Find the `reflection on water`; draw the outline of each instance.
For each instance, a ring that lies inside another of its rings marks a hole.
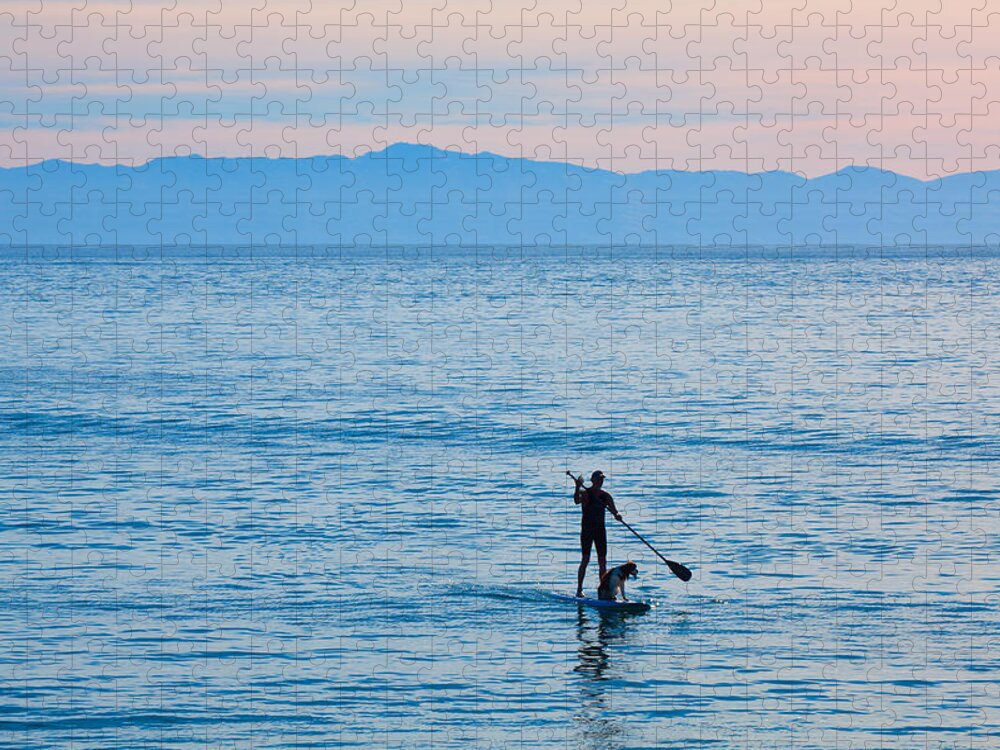
[[[615,676],[621,673],[621,666],[614,663],[626,660],[621,648],[627,645],[629,618],[641,613],[589,611],[583,606],[579,606],[576,632],[578,641],[578,664],[572,669],[580,678],[580,703],[574,717],[583,746],[612,748],[624,746],[626,729],[618,718],[614,703]]]

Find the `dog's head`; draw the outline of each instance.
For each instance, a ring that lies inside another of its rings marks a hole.
[[[629,561],[620,567],[625,578],[637,578],[638,572],[637,566],[633,561]]]

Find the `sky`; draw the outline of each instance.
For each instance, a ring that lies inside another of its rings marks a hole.
[[[168,155],[300,157],[322,154],[356,155],[398,142],[420,143],[472,153],[481,151],[630,172],[651,169],[789,171],[812,177],[850,166],[873,166],[924,179],[1000,167],[1000,47],[1000,0],[946,3],[926,1],[779,0],[759,2],[536,0],[532,2],[431,0],[332,2],[180,2],[173,3],[6,0],[0,8],[0,166],[14,166],[50,159],[135,165]]]

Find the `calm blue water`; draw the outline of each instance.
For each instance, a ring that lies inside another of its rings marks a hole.
[[[44,248],[5,256],[0,292],[0,745],[25,748],[253,747],[534,748],[984,748],[1000,746],[1000,506],[995,479],[1000,413],[1000,260],[993,254],[943,250],[568,250],[149,250],[68,252]],[[637,560],[641,576],[629,591],[658,605],[646,615],[604,615],[543,597],[574,586],[578,517],[564,472],[603,469],[625,519],[696,574],[687,586],[610,520],[611,561]]]

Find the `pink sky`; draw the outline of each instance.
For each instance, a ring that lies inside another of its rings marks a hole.
[[[543,0],[521,4],[488,0],[394,2],[249,2],[220,11],[217,2],[179,2],[174,6],[104,2],[7,0],[0,13],[0,163],[9,166],[51,158],[131,164],[170,154],[298,156],[359,153],[400,141],[577,163],[622,171],[662,168],[686,169],[787,170],[815,177],[849,165],[871,165],[922,178],[1000,167],[1000,96],[1000,2],[924,2],[674,2],[579,2]]]

